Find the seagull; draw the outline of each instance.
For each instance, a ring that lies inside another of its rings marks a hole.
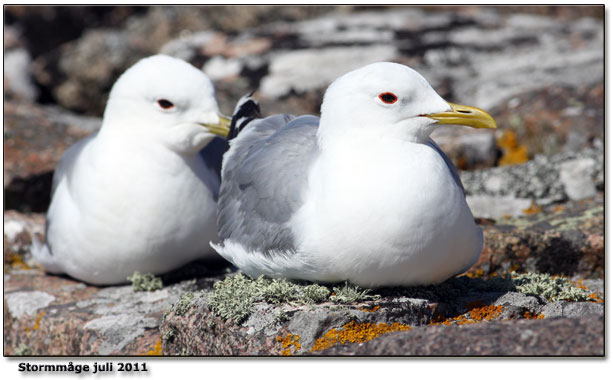
[[[76,279],[96,285],[125,283],[133,272],[161,274],[199,258],[218,257],[208,244],[218,239],[216,223],[216,202],[220,185],[219,168],[215,168],[216,160],[220,165],[223,149],[219,149],[216,136],[225,137],[229,130],[229,120],[220,114],[212,82],[203,72],[182,60],[163,55],[156,55],[139,61],[122,74],[113,86],[108,100],[100,130],[70,147],[62,156],[54,173],[51,202],[46,217],[46,243],[33,242],[32,254],[49,273],[66,273]]]
[[[266,275],[275,278],[298,279],[330,283],[346,281],[365,287],[435,285],[468,269],[480,256],[484,238],[465,200],[464,190],[454,165],[429,136],[437,128],[452,125],[463,125],[478,128],[497,128],[494,119],[482,109],[445,102],[418,72],[404,65],[380,61],[352,71],[335,80],[326,90],[321,108],[321,118],[310,116],[277,115],[259,118],[259,108],[251,96],[242,97],[235,110],[230,131],[229,151],[224,155],[218,212],[219,243],[212,245],[218,253],[250,276]]]

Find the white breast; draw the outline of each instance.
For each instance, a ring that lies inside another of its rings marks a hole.
[[[323,270],[320,280],[350,280],[359,285],[372,286],[383,284],[413,285],[439,282],[461,271],[474,262],[482,248],[482,233],[475,224],[461,189],[455,183],[442,157],[427,145],[396,140],[392,141],[371,141],[368,145],[368,151],[354,149],[347,143],[324,152],[310,174],[310,187],[305,205],[296,216],[296,234],[300,237],[301,250],[312,254]]]
[[[128,144],[115,140],[111,145],[95,140],[81,153],[71,180],[59,184],[48,214],[51,221],[47,237],[56,258],[62,262],[65,272],[76,278],[93,283],[111,283],[122,282],[135,271],[158,273],[171,270],[211,251],[208,242],[217,240],[215,220],[215,206],[210,191],[219,183],[206,183],[215,175],[208,175],[208,170],[197,156],[188,162],[182,157],[165,149],[147,144],[142,145]],[[160,149],[156,152],[144,152],[139,149]]]

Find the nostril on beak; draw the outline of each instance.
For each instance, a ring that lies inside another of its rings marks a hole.
[[[464,110],[458,110],[457,112],[466,114],[470,114],[471,112],[472,111]]]

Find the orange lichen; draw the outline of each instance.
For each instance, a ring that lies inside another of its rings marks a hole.
[[[146,353],[147,356],[162,356],[162,340],[160,337],[156,343],[153,348]]]
[[[524,318],[529,319],[543,319],[544,317],[544,315],[542,314],[534,314],[529,311],[526,311],[523,315]]]
[[[444,315],[438,314],[428,323],[431,325],[451,325],[451,319],[452,318],[446,319],[442,316]]]
[[[579,288],[584,290],[588,290],[588,289],[583,283],[583,279],[580,279],[575,282],[574,283],[575,286]]]
[[[284,337],[278,336],[276,339],[277,342],[281,343],[283,349],[280,353],[284,356],[289,356],[295,353],[301,349],[300,339],[299,335],[289,334]]]
[[[376,311],[380,309],[380,307],[379,305],[375,305],[370,309],[366,307],[361,307],[360,310],[364,312],[372,312]]]
[[[557,213],[563,211],[565,207],[563,206],[565,205],[559,205],[557,206],[553,209],[554,214],[555,213]]]
[[[522,209],[522,212],[527,215],[531,215],[539,213],[541,213],[543,209],[542,206],[537,204],[533,201],[530,206],[530,207],[526,209]]]
[[[477,323],[483,321],[489,321],[498,317],[502,312],[504,306],[485,305],[482,300],[470,301],[466,306],[469,311],[465,314],[450,318],[444,319],[439,315],[430,322],[431,325],[450,325],[454,324],[459,325]]]
[[[484,270],[479,268],[475,270],[467,273],[465,275],[470,278],[479,278],[483,276],[484,274]]]
[[[491,305],[469,310],[470,315],[473,320],[478,321],[486,320],[488,321],[494,319],[499,316],[502,312],[504,306],[498,306]]]
[[[499,166],[520,164],[528,161],[529,157],[528,156],[527,148],[525,146],[519,145],[516,136],[514,132],[509,130],[505,130],[502,136],[497,141],[497,145],[502,149],[504,153],[498,162]]]
[[[604,300],[599,297],[596,293],[592,293],[588,296],[589,298],[589,300],[588,301],[596,303],[604,303]]]
[[[46,313],[47,312],[43,311],[37,316],[37,319],[33,327],[34,332],[35,331],[39,329],[41,320],[42,318]]]
[[[31,267],[26,264],[23,260],[23,258],[19,254],[12,252],[11,252],[6,256],[6,261],[12,269],[32,269]]]
[[[444,319],[440,316],[434,319],[430,322],[430,325],[444,325],[449,326],[453,324],[461,325],[466,324],[472,323],[476,323],[476,321],[473,321],[466,318],[465,315],[460,315],[455,317]]]
[[[597,294],[593,292],[586,297],[590,298],[587,300],[590,302],[600,303],[604,303],[604,300],[600,298]],[[583,283],[583,279],[579,279],[572,284],[575,286],[583,290],[587,291],[589,290],[587,286]]]
[[[44,311],[42,311],[42,312],[38,314],[36,321],[33,327],[31,328],[26,326],[24,330],[27,332],[35,331],[39,329],[42,317],[47,313]]]
[[[392,324],[381,323],[377,324],[369,323],[358,323],[351,321],[343,326],[343,328],[338,330],[333,328],[315,342],[311,351],[316,351],[323,350],[338,344],[353,343],[362,343],[373,339],[384,334],[397,331],[406,331],[411,329],[411,327],[397,322]]]

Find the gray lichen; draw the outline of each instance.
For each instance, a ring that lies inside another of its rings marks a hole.
[[[465,276],[454,277],[438,285],[398,288],[386,288],[378,289],[376,294],[369,294],[371,289],[364,289],[346,282],[343,286],[334,286],[330,292],[329,287],[316,284],[298,284],[282,279],[273,279],[261,276],[255,280],[241,274],[229,276],[213,285],[213,291],[206,301],[211,310],[219,316],[240,323],[248,318],[256,302],[267,302],[273,304],[286,303],[304,305],[310,305],[329,301],[336,304],[349,305],[357,302],[376,301],[383,296],[400,296],[425,299],[432,301],[451,301],[471,293],[515,291],[531,295],[541,295],[552,301],[563,300],[581,301],[589,299],[588,293],[574,286],[566,279],[552,277],[546,274],[519,274],[512,272],[503,276],[472,278]],[[274,321],[283,318],[281,313]]]
[[[255,280],[241,274],[237,275],[227,277],[222,281],[216,282],[213,286],[213,291],[207,301],[210,308],[218,315],[226,319],[231,319],[238,323],[246,319],[251,313],[255,302],[262,301],[274,304],[285,303],[311,304],[325,301],[331,292],[327,287],[315,284],[305,285],[296,284],[283,279],[273,279],[261,276]]]
[[[18,356],[31,356],[32,354],[32,350],[23,343],[20,343],[18,347],[16,348],[15,349],[14,354]]]
[[[177,315],[181,316],[185,314],[190,307],[193,302],[195,298],[195,294],[192,292],[187,292],[183,294],[182,294],[180,299],[177,302],[171,309],[173,309],[176,315]]]
[[[397,289],[397,293],[414,298],[420,298],[438,301],[452,300],[468,293],[487,292],[518,292],[530,295],[540,295],[551,301],[561,300],[584,301],[589,299],[588,292],[574,286],[568,279],[560,277],[553,277],[548,274],[531,273],[521,274],[512,272],[502,276],[471,278],[467,276],[461,276],[452,278],[439,285]]]
[[[287,312],[283,310],[279,310],[275,315],[273,322],[273,324],[280,324],[289,320],[289,316]]]
[[[130,276],[126,279],[131,282],[133,291],[137,292],[144,291],[153,291],[157,290],[162,289],[163,285],[162,279],[150,273],[142,274],[137,271]]]
[[[168,331],[161,335],[161,339],[164,341],[173,341],[176,334],[174,329],[170,328]]]
[[[331,293],[327,287],[315,284],[310,285],[306,286],[302,289],[303,296],[303,300],[305,304],[311,304],[318,303],[326,301],[328,297]]]
[[[511,273],[516,288],[519,292],[530,295],[540,295],[546,298],[550,301],[566,300],[573,301],[586,301],[590,298],[588,292],[573,285],[567,278],[559,277],[553,277],[548,274],[531,273],[519,274],[513,272]]]
[[[372,290],[368,289],[363,289],[357,286],[345,282],[344,286],[340,287],[334,287],[333,292],[334,294],[330,296],[330,301],[339,304],[349,304],[357,302],[361,302],[371,300],[376,300],[380,299],[380,295],[367,295]]]

